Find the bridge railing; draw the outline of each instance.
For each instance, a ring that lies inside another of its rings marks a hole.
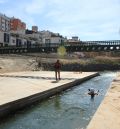
[[[15,53],[30,52],[40,52],[42,53],[57,52],[57,48],[61,45],[63,45],[66,49],[67,52],[75,52],[79,51],[78,52],[86,51],[90,52],[88,51],[120,51],[120,42],[119,40],[114,42],[108,43],[107,40],[104,44],[104,42],[96,41],[92,42],[91,40],[91,42],[87,42],[83,41],[73,44],[63,43],[65,44],[60,44],[56,43],[52,44],[48,43],[50,44],[44,44],[34,45],[36,44],[32,45],[30,44],[26,46],[12,46],[0,47],[0,52],[1,54],[8,53]]]

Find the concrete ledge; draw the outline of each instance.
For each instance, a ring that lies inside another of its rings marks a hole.
[[[25,98],[18,99],[14,101],[13,101],[0,105],[0,118],[7,116],[7,115],[16,111],[32,104],[38,101],[42,101],[42,100],[54,95],[65,90],[69,88],[77,85],[83,82],[99,75],[99,73],[93,73],[93,74],[83,77],[84,78],[74,80],[65,84],[60,85],[56,87],[43,91],[35,94],[33,94],[29,96],[23,97]]]

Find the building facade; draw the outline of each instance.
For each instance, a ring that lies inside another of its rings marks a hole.
[[[17,19],[13,17],[12,19],[11,17],[10,24],[10,29],[14,31],[25,30],[26,28],[26,24],[19,19]]]
[[[0,13],[0,31],[2,31],[6,32],[10,31],[10,18],[5,15]]]

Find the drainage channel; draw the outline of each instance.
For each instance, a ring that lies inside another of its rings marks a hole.
[[[86,129],[86,128],[97,109],[103,99],[105,94],[107,90],[110,86],[110,84],[115,77],[116,73],[114,72],[104,72],[100,74],[100,76],[94,78],[79,85],[65,91],[60,94],[47,99],[40,103],[31,106],[26,108],[23,110],[17,112],[16,114],[12,115],[0,122],[0,129]],[[95,89],[100,91],[98,96],[97,96],[93,99],[91,99],[89,95],[87,95],[88,88],[92,88],[91,87]]]

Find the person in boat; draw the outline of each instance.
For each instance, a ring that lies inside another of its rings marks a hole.
[[[99,89],[96,93],[95,91],[92,87],[91,89],[88,89],[88,95],[91,95],[91,98],[94,98],[95,95],[98,95]]]

